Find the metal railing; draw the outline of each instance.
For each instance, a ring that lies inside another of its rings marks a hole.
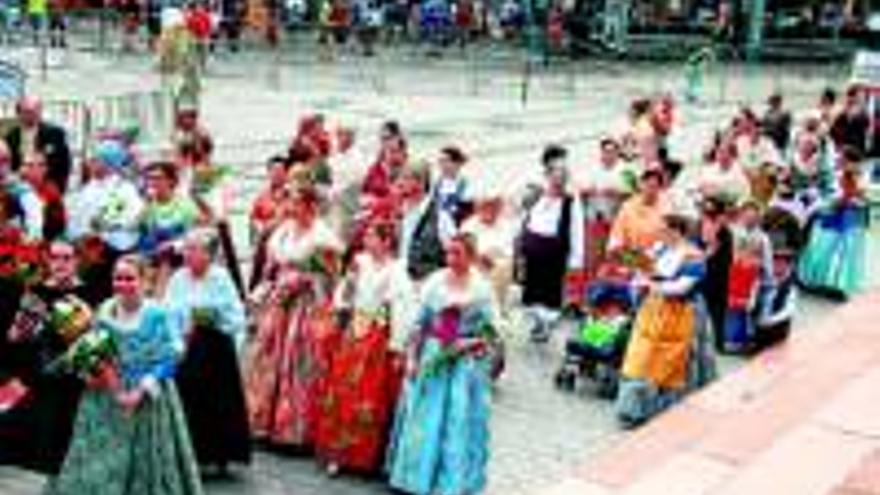
[[[0,59],[0,101],[5,100],[13,100],[18,98],[25,93],[26,86],[27,74],[19,65],[13,62]]]
[[[73,99],[51,100],[43,102],[44,118],[62,127],[67,133],[69,142],[73,150],[78,153],[85,152],[94,136],[102,130],[133,126],[138,127],[139,141],[148,145],[152,143],[164,143],[171,131],[173,110],[173,100],[168,92],[161,90],[138,92],[98,97],[91,99]],[[0,120],[13,117],[15,113],[15,101],[0,101]]]

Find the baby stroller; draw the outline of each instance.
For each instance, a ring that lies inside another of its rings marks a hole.
[[[556,386],[562,390],[575,391],[579,377],[587,376],[595,382],[597,395],[604,398],[613,398],[617,391],[618,374],[628,343],[637,305],[635,292],[629,284],[606,281],[598,281],[588,288],[586,315],[567,342],[562,365],[555,377]]]

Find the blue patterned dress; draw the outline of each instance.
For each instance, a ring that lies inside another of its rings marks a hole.
[[[490,284],[478,275],[473,274],[466,290],[451,290],[447,282],[448,270],[440,270],[427,280],[423,289],[419,320],[419,334],[418,373],[406,380],[398,409],[387,460],[389,482],[394,489],[417,495],[461,495],[482,493],[486,485],[486,470],[489,454],[489,424],[491,393],[490,365],[488,358],[468,355],[443,363],[444,347],[458,339],[478,336],[486,324],[493,324],[495,320]],[[441,320],[453,307],[459,316],[452,337]]]
[[[145,300],[136,318],[122,322],[116,315],[117,302],[111,299],[98,310],[97,325],[109,329],[116,340],[118,348],[118,368],[122,386],[128,390],[141,385],[146,391],[143,401],[132,414],[126,413],[117,403],[113,393],[105,390],[91,390],[85,393],[79,407],[73,440],[60,473],[47,484],[46,494],[54,495],[201,495],[202,488],[189,436],[177,392],[172,380],[178,355],[174,335],[166,311],[154,302]]]
[[[866,273],[867,232],[868,214],[866,206],[857,202],[832,202],[818,211],[812,226],[808,243],[798,263],[798,275],[801,281],[808,289],[829,290],[845,297],[852,295],[863,287]]]

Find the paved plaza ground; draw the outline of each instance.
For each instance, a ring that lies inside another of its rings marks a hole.
[[[555,65],[533,73],[524,103],[522,66],[515,60],[493,60],[490,53],[474,52],[462,57],[427,60],[400,53],[374,60],[350,59],[334,64],[318,64],[307,55],[277,57],[270,53],[252,53],[236,58],[225,56],[211,62],[202,104],[204,121],[217,140],[217,162],[235,166],[242,189],[233,226],[238,245],[247,246],[244,211],[258,188],[264,159],[285,148],[299,118],[307,112],[322,111],[330,121],[355,128],[363,155],[372,156],[379,124],[386,119],[398,119],[409,134],[415,157],[432,157],[440,145],[458,143],[474,157],[469,172],[477,183],[494,183],[513,193],[537,173],[539,152],[546,143],[559,142],[570,146],[574,168],[593,160],[599,136],[624,130],[626,109],[630,99],[659,91],[682,92],[681,67],[673,66],[624,65],[595,62]],[[537,347],[527,342],[515,326],[509,329],[509,370],[498,385],[493,410],[489,493],[496,495],[534,494],[632,434],[618,429],[609,402],[598,400],[586,392],[566,393],[554,389],[552,377],[560,362],[563,335],[557,334],[549,346]],[[810,107],[822,88],[846,78],[839,68],[794,66],[761,70],[737,67],[714,74],[706,84],[706,102],[681,107],[682,124],[671,142],[672,155],[691,160],[699,154],[715,127],[729,117],[741,102],[762,100],[773,90],[783,91],[793,109]],[[9,54],[33,68],[30,89],[48,99],[88,98],[156,88],[160,83],[149,60],[140,56],[96,56],[83,53],[52,54],[45,80],[38,69],[36,51],[16,50]],[[295,459],[260,452],[251,470],[241,472],[236,481],[208,483],[210,495],[256,494],[335,495],[387,493],[383,485],[355,479],[327,480],[310,459]],[[23,473],[0,470],[0,494],[17,495],[39,493],[39,479]],[[835,317],[840,307],[808,298],[804,303],[795,331]],[[740,360],[724,358],[721,366],[726,372],[741,365]],[[147,152],[157,151],[147,142]]]

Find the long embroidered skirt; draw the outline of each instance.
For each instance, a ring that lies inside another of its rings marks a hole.
[[[161,395],[156,399],[147,397],[133,415],[129,416],[120,408],[112,394],[102,391],[89,391],[84,394],[78,413],[73,440],[59,475],[49,481],[45,491],[46,495],[201,495],[202,487],[179,398],[173,382],[166,382],[161,385]]]
[[[703,386],[715,378],[717,371],[708,316],[701,298],[694,301],[669,301],[656,296],[646,301],[637,318],[623,367],[623,375],[615,405],[618,416],[625,423],[634,425],[644,422],[681,399],[690,391]],[[691,330],[687,330],[682,323],[691,325]],[[688,309],[678,305],[686,305]]]
[[[233,341],[230,337],[212,328],[195,328],[189,339],[187,354],[178,370],[176,381],[183,404],[191,437],[199,463],[203,465],[222,464],[229,462],[249,463],[251,458],[251,447],[250,432],[241,376]]]
[[[867,238],[864,215],[865,211],[851,207],[831,212],[821,212],[813,225],[808,243],[799,261],[798,268],[798,275],[802,283],[809,288],[834,291],[846,296],[852,295],[863,287],[867,269],[866,264]]]
[[[268,305],[260,319],[257,335],[247,358],[245,384],[252,434],[277,445],[297,447],[309,447],[313,445],[321,386],[329,370],[337,335],[329,302],[314,301],[310,298],[301,298],[288,309],[278,305]]]
[[[420,374],[406,380],[395,420],[386,466],[392,488],[417,495],[457,495],[482,493],[486,485],[486,470],[489,454],[489,427],[491,386],[488,363],[465,356],[450,366],[442,368],[435,373],[425,373],[425,367],[443,351],[437,339],[428,339],[424,345],[420,359]]]
[[[347,469],[368,473],[377,472],[380,468],[388,438],[388,433],[400,386],[401,372],[401,360],[388,349],[389,331],[388,325],[376,320],[363,319],[355,317],[353,332],[345,337],[333,358],[333,362],[320,403],[316,448],[319,458],[327,462],[333,462]]]

